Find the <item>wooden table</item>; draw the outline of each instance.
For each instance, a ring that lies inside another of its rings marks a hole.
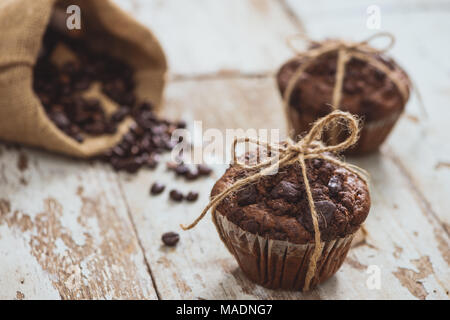
[[[226,167],[218,165],[212,177],[190,183],[174,179],[162,163],[155,171],[142,170],[137,174],[116,173],[107,165],[74,160],[30,148],[0,146],[0,299],[88,299],[92,298],[157,299],[448,299],[450,286],[450,132],[449,127],[450,69],[448,32],[450,28],[450,3],[442,1],[380,1],[381,29],[392,32],[398,39],[392,54],[407,70],[415,81],[425,101],[427,118],[418,107],[417,98],[413,96],[397,126],[379,153],[367,157],[348,160],[367,169],[372,175],[371,190],[373,205],[365,226],[367,233],[357,241],[339,272],[323,285],[307,294],[267,290],[248,281],[220,241],[208,216],[192,231],[181,233],[181,241],[176,248],[163,247],[160,234],[169,230],[180,231],[179,224],[190,222],[207,202],[210,188]],[[173,119],[202,120],[204,128],[279,128],[285,131],[280,102],[273,75],[277,69],[292,53],[285,45],[286,37],[303,30],[313,37],[341,36],[359,40],[375,32],[366,27],[368,1],[352,0],[344,2],[329,1],[263,0],[120,0],[118,4],[155,32],[166,51],[171,68],[163,114]],[[201,190],[200,199],[194,204],[174,204],[167,200],[167,193],[159,197],[149,197],[149,186],[156,180],[176,186],[182,190]],[[367,282],[372,265],[380,268],[381,288],[368,288]]]

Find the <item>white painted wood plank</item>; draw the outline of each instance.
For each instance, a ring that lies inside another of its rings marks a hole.
[[[371,175],[371,186],[372,208],[366,224],[368,248],[359,247],[352,250],[350,257],[362,264],[363,266],[376,265],[382,269],[382,290],[391,298],[448,299],[450,287],[450,270],[449,266],[450,242],[448,237],[435,219],[424,214],[421,209],[419,200],[415,198],[409,187],[409,180],[405,178],[387,151],[383,150],[380,154],[376,154],[363,158],[351,159],[352,162],[368,170]],[[416,272],[420,274],[417,279],[413,279]],[[406,284],[401,282],[406,280]]]
[[[289,35],[298,31],[296,25],[290,21],[277,1],[273,0],[197,0],[191,1],[163,0],[114,0],[120,6],[153,31],[160,41],[168,57],[170,73],[178,75],[195,75],[209,73],[218,73],[226,74],[238,72],[249,73],[263,73],[271,71],[289,56],[290,52],[284,45],[284,39]]]
[[[0,298],[5,299],[23,298],[28,299],[89,299],[93,298],[122,299],[139,298],[156,299],[156,294],[140,248],[119,189],[115,173],[101,165],[94,165],[26,148],[16,149],[6,148],[2,145],[0,151]]]

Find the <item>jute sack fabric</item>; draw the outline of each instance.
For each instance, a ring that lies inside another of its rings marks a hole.
[[[0,140],[26,144],[77,157],[90,157],[101,153],[118,143],[127,130],[131,119],[127,119],[120,124],[116,134],[85,138],[83,142],[79,143],[59,130],[48,117],[39,99],[33,91],[33,67],[36,62],[41,45],[42,38],[54,12],[59,10],[65,12],[67,7],[74,2],[62,0],[1,0],[0,5]],[[151,32],[130,17],[110,1],[106,0],[97,1],[80,0],[75,3],[81,8],[81,26],[80,35],[92,49],[106,51],[110,55],[123,60],[135,69],[136,94],[139,100],[150,100],[156,108],[160,107],[167,69],[167,65],[163,50],[157,40]]]

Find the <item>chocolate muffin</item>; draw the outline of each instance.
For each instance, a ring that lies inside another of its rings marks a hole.
[[[265,176],[258,181],[230,194],[213,209],[213,219],[222,240],[236,259],[244,273],[253,281],[265,287],[275,289],[304,290],[306,275],[315,246],[313,225],[301,168],[298,163],[283,167],[277,174]],[[320,235],[323,248],[317,262],[314,274],[308,287],[311,288],[332,276],[343,263],[354,235],[368,215],[370,207],[370,197],[366,183],[354,173],[327,160],[314,159],[306,161],[307,174],[319,222]],[[211,198],[227,189],[236,181],[251,175],[254,171],[232,164],[212,188]]]
[[[411,86],[410,81],[405,71],[397,65],[395,61],[383,54],[374,52],[364,52],[364,56],[369,58],[386,67],[390,72],[390,76],[372,64],[353,56],[345,65],[345,73],[343,81],[341,99],[338,108],[343,111],[347,111],[360,117],[363,121],[360,139],[354,147],[349,149],[346,153],[361,154],[376,151],[385,140],[403,111],[408,100]],[[330,51],[322,55],[313,58],[307,57],[301,54],[284,64],[277,73],[277,81],[280,92],[283,98],[290,80],[299,67],[307,61],[311,63],[303,73],[295,85],[289,100],[288,117],[296,134],[301,134],[309,130],[311,124],[317,119],[329,113],[333,110],[331,106],[337,66],[337,51]],[[315,48],[329,44],[330,40],[316,44]],[[336,140],[343,139],[342,134],[336,133]],[[394,83],[393,78],[397,79]]]

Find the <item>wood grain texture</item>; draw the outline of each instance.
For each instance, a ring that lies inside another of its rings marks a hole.
[[[290,52],[284,45],[285,37],[298,31],[298,26],[287,17],[283,9],[276,0],[221,0],[217,1],[201,0],[188,1],[170,0],[115,0],[120,6],[135,17],[142,23],[152,29],[160,41],[168,57],[171,75],[194,75],[214,73],[225,75],[239,73],[259,74],[270,72],[289,56]]]
[[[156,298],[156,296],[149,273],[119,190],[115,174],[99,165],[85,163],[34,150],[23,148],[18,149],[1,147],[0,165],[0,298],[13,300],[17,295],[26,299],[41,298],[82,299],[114,298],[118,299],[147,298]]]
[[[188,183],[167,172],[163,163],[154,171],[144,169],[137,174],[115,173],[105,165],[78,161],[31,149],[0,146],[0,298],[9,299],[133,298],[140,299],[389,299],[449,299],[450,269],[450,198],[450,150],[448,128],[450,91],[447,31],[450,26],[448,3],[440,1],[378,1],[382,15],[382,30],[392,31],[398,40],[392,53],[416,81],[425,101],[428,118],[424,118],[414,97],[381,152],[367,157],[349,159],[371,173],[372,209],[363,232],[343,265],[334,277],[308,294],[267,290],[248,281],[221,242],[208,215],[193,231],[181,232],[178,224],[191,222],[206,204],[212,186],[226,168],[226,163],[216,163],[211,177]],[[367,1],[353,0],[338,4],[332,1],[258,0],[179,1],[175,0],[115,0],[119,5],[153,30],[161,41],[169,58],[172,79],[166,91],[166,104],[162,114],[172,119],[186,119],[191,130],[195,120],[202,120],[203,129],[280,129],[282,136],[285,128],[280,99],[272,76],[281,63],[292,55],[284,43],[286,36],[298,32],[303,24],[311,37],[348,36],[357,41],[374,32],[365,28]],[[168,200],[168,192],[173,186],[184,192],[200,191],[200,199],[193,204],[175,204]],[[175,249],[162,246],[161,234],[171,230],[181,233],[181,241]],[[381,272],[381,289],[370,289],[367,285],[369,268],[376,266]],[[154,197],[149,196],[149,189],[154,180],[168,185],[165,193]]]

